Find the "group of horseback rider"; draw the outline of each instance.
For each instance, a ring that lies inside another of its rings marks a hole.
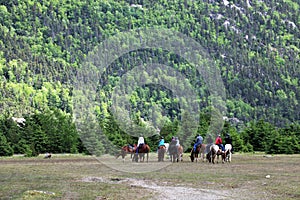
[[[136,149],[136,153],[138,153],[139,147],[140,149],[142,145],[146,143],[145,142],[144,137],[139,137],[138,142]],[[180,145],[178,137],[176,137],[172,136],[172,138],[170,144],[174,144],[178,147]],[[159,141],[158,144],[157,148],[158,150],[161,146],[165,146],[165,141],[163,136],[161,136]]]
[[[225,147],[224,147],[222,139],[220,134],[216,137],[215,142],[215,144],[219,146],[219,147],[222,151],[223,152],[225,151]],[[193,150],[196,151],[197,146],[202,145],[203,141],[203,137],[199,134],[196,136],[196,140],[195,143],[193,147]],[[231,137],[229,133],[226,133],[225,138],[225,143],[227,144],[231,144],[232,148],[231,152],[233,153],[233,150],[232,141]],[[213,142],[213,140],[210,134],[207,139],[207,143],[210,144],[214,143]]]
[[[196,151],[197,146],[202,145],[203,143],[203,138],[199,133],[196,137],[195,144],[194,142],[193,150]],[[224,147],[222,139],[220,134],[216,137],[215,142],[215,144],[219,146],[223,153],[225,151],[225,147]],[[139,137],[137,146],[136,151],[137,154],[138,152],[140,147],[145,144],[145,142],[144,137]],[[173,135],[170,143],[170,145],[173,144],[175,144],[178,148],[179,144],[180,146],[178,137],[174,137]],[[225,143],[227,144],[231,144],[232,146],[232,141],[231,137],[229,133],[226,133],[225,138]],[[162,146],[165,146],[165,141],[163,136],[161,136],[159,141],[157,149],[158,149]],[[213,140],[210,134],[207,139],[207,143],[209,144],[213,143]],[[233,146],[231,152],[233,153]]]

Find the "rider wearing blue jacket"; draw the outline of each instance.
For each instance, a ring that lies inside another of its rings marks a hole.
[[[194,151],[196,151],[197,146],[201,145],[203,143],[203,139],[201,135],[199,133],[196,139],[196,141],[193,148],[194,148]]]
[[[158,148],[161,146],[165,146],[164,139],[164,137],[162,135],[161,138],[159,141]]]

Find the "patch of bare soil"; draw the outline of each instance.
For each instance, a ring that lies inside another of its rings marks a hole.
[[[79,181],[86,182],[101,182],[113,184],[127,184],[133,187],[140,187],[152,192],[154,192],[157,194],[151,199],[156,200],[178,200],[197,199],[214,200],[231,199],[235,199],[240,197],[241,193],[245,194],[245,191],[241,190],[237,191],[236,189],[229,190],[215,189],[217,190],[209,189],[203,189],[184,186],[169,186],[167,182],[157,183],[153,181],[129,178],[122,179],[116,178],[112,179],[108,179],[101,177],[85,177]],[[252,197],[248,195],[249,199],[253,199]],[[141,192],[145,192],[143,189]]]

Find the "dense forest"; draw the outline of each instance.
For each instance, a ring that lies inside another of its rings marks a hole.
[[[10,155],[17,153],[33,156],[46,152],[59,153],[90,153],[98,155],[113,152],[115,148],[130,143],[136,143],[138,135],[128,134],[114,116],[112,108],[114,90],[124,76],[133,70],[135,66],[150,63],[157,63],[168,66],[182,74],[196,90],[197,103],[200,108],[198,126],[187,135],[193,125],[189,119],[182,125],[182,118],[188,119],[188,114],[181,111],[180,101],[170,89],[157,84],[148,84],[132,89],[131,93],[124,98],[129,100],[130,119],[137,125],[145,128],[155,119],[156,127],[168,142],[174,134],[179,136],[186,151],[191,147],[194,137],[198,133],[205,137],[210,134],[214,136],[219,133],[210,131],[211,117],[214,112],[210,91],[201,74],[197,74],[193,65],[176,53],[159,49],[140,49],[129,52],[116,59],[98,81],[100,87],[95,88],[96,97],[89,97],[97,103],[86,111],[93,115],[97,124],[84,124],[85,131],[76,120],[80,114],[75,102],[90,94],[86,91],[77,91],[76,85],[78,74],[89,57],[102,42],[120,33],[155,27],[180,32],[200,44],[214,62],[220,73],[226,94],[226,113],[218,113],[224,121],[220,132],[224,137],[225,133],[231,133],[235,150],[245,152],[263,151],[267,153],[300,153],[300,88],[299,84],[300,70],[300,3],[292,0],[238,1],[159,0],[155,1],[145,0],[90,0],[86,1],[70,0],[49,1],[21,0],[1,1],[0,6],[0,147],[0,156]],[[155,150],[159,138],[158,134],[150,134],[145,140]],[[169,82],[177,82],[161,72],[155,74]],[[20,124],[13,120],[13,117],[24,118],[26,122]],[[181,84],[177,88],[186,89]],[[143,77],[148,77],[147,72]]]

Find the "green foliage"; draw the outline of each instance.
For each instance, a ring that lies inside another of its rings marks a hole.
[[[264,121],[265,120],[260,120],[257,122],[251,122],[247,128],[242,132],[242,137],[246,144],[250,144],[253,148],[254,151],[265,151],[268,146],[267,141],[270,137],[271,139],[272,134],[275,129],[275,127],[269,123]]]
[[[194,88],[201,111],[210,109],[211,101],[207,87],[201,77],[192,66],[173,52],[167,52],[162,49],[143,50],[133,51],[117,59],[109,68],[101,81],[103,88],[99,89],[99,102],[95,109],[99,122],[105,136],[99,136],[95,130],[86,135],[91,144],[82,144],[80,140],[71,116],[73,112],[73,85],[76,74],[86,57],[96,46],[107,38],[123,31],[148,27],[168,28],[182,33],[194,39],[208,52],[211,59],[215,61],[221,72],[227,95],[226,105],[230,117],[235,117],[249,125],[241,132],[239,128],[225,125],[225,130],[231,133],[237,151],[264,151],[273,153],[299,152],[299,147],[294,143],[299,143],[298,130],[282,129],[292,123],[299,124],[299,102],[300,96],[299,79],[300,75],[299,66],[300,39],[299,30],[299,2],[289,0],[251,1],[249,7],[246,1],[230,1],[230,7],[221,2],[215,1],[209,3],[205,1],[167,1],[163,0],[153,1],[97,1],[47,1],[17,0],[3,3],[0,7],[0,104],[2,115],[0,130],[15,153],[23,153],[33,156],[46,151],[57,152],[76,152],[89,150],[98,154],[112,151],[106,140],[111,140],[113,144],[120,146],[134,142],[138,139],[128,136],[116,123],[109,110],[112,104],[111,94],[123,75],[138,66],[148,63],[160,63],[171,67],[184,75]],[[180,130],[178,124],[187,113],[181,113],[179,102],[170,89],[149,84],[139,88],[131,88],[133,92],[127,96],[131,104],[130,116],[138,125],[147,126],[140,123],[140,118],[144,119],[146,124],[155,119],[155,126],[163,127],[161,134],[169,140],[172,135],[178,135],[187,147],[197,131],[204,136],[208,134],[209,128],[210,120],[209,113],[200,113],[199,128],[189,127],[190,121],[184,121]],[[159,72],[159,77],[177,86],[178,89],[184,91],[184,85],[173,77],[165,76],[163,72]],[[26,125],[22,130],[8,118],[14,116],[26,116]],[[148,141],[154,148],[157,142],[157,136],[152,136]],[[151,81],[151,76],[144,72],[141,78]],[[131,3],[139,4],[143,7],[132,7]],[[137,77],[131,76],[129,80],[138,81]],[[85,145],[90,146],[84,150]]]
[[[25,117],[26,121],[24,126],[18,126],[17,123],[12,120],[5,117],[0,120],[1,127],[1,131],[3,131],[3,144],[5,144],[7,139],[7,144],[13,144],[8,148],[13,148],[13,153],[24,154],[27,156],[36,156],[42,153],[50,152],[53,153],[78,153],[78,146],[79,136],[75,126],[70,115],[68,115],[57,109],[52,111],[47,111],[44,113],[38,113]]]
[[[300,129],[299,125],[290,125],[292,126],[280,129],[274,133],[273,132],[272,138],[269,139],[269,145],[266,151],[266,153],[275,153],[292,154],[299,153],[300,151],[299,138],[299,133]]]
[[[13,155],[14,152],[12,148],[7,141],[5,136],[0,132],[0,156],[9,156]]]

